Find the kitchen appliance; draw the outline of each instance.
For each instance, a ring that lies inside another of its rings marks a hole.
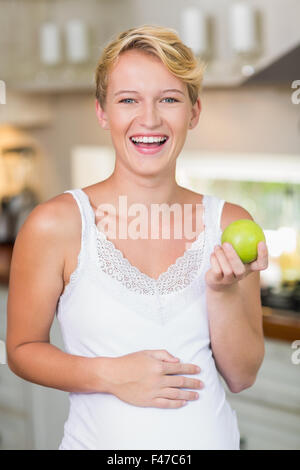
[[[21,192],[16,195],[11,197],[7,196],[3,197],[1,202],[0,223],[0,243],[13,243],[21,226],[29,214],[38,203],[37,195],[29,188],[25,188]]]
[[[1,153],[2,161],[2,166],[4,173],[4,179],[5,183],[4,192],[0,201],[0,243],[10,243],[14,241],[21,226],[29,214],[38,203],[38,197],[35,191],[30,185],[31,174],[34,166],[35,149],[31,146],[19,146],[15,147],[11,147],[3,148]]]
[[[261,299],[262,305],[272,308],[281,310],[292,311],[300,314],[300,279],[291,285],[288,283],[283,283],[281,287],[277,288],[271,287],[270,286],[261,288]]]

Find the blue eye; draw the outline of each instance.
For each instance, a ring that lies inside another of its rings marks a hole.
[[[126,101],[134,101],[133,99],[127,98],[125,99],[123,99],[118,102],[121,103],[122,103]],[[164,98],[164,100],[173,100],[173,102],[178,102],[178,100],[174,98],[168,97],[170,98]]]
[[[119,102],[121,103],[127,100],[131,100],[132,102],[132,99],[126,98],[128,99],[123,99]]]
[[[166,99],[173,100],[173,102],[178,102],[178,100],[174,98],[166,98],[164,99],[168,100]]]

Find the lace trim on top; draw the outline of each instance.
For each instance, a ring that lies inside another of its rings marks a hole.
[[[105,233],[100,231],[95,223],[97,238],[97,246],[98,258],[101,270],[116,280],[120,282],[128,289],[137,293],[145,295],[164,295],[181,290],[188,286],[196,276],[203,262],[203,257],[205,241],[205,236],[206,226],[197,238],[184,253],[183,255],[177,258],[174,264],[170,265],[166,271],[162,273],[155,279],[142,272],[136,267],[132,265],[119,249],[107,238]]]

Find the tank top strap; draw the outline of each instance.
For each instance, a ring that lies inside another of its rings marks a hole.
[[[225,200],[213,195],[205,194],[205,205],[204,220],[205,228],[207,232],[207,241],[210,246],[210,249],[213,249],[215,245],[221,243],[221,234],[222,236],[221,221],[222,211],[224,206]]]
[[[80,188],[73,189],[64,191],[64,193],[70,193],[74,198],[78,206],[80,212],[81,218],[81,245],[82,249],[88,242],[88,239],[95,223],[94,214],[90,206],[88,199],[86,195]]]

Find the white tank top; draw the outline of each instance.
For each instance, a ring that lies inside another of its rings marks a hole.
[[[220,224],[222,209],[225,201],[211,195],[204,195],[204,229],[198,237],[170,267],[156,279],[151,278],[132,265],[96,225],[94,212],[86,193],[80,189],[64,191],[72,194],[78,205],[82,220],[81,245],[77,266],[58,301],[56,313],[60,324],[66,352],[70,354],[91,357],[101,356],[116,357],[146,349],[165,349],[184,363],[194,363],[202,369],[199,373],[185,376],[199,379],[204,382],[204,388],[197,390],[199,398],[180,408],[173,409],[135,406],[107,393],[69,393],[70,406],[69,415],[64,426],[64,435],[58,450],[70,450],[87,449],[96,450],[167,449],[171,450],[188,449],[239,450],[240,437],[236,413],[229,404],[212,355],[205,292],[205,273],[210,267],[210,255],[216,244],[220,244],[221,232]]]

